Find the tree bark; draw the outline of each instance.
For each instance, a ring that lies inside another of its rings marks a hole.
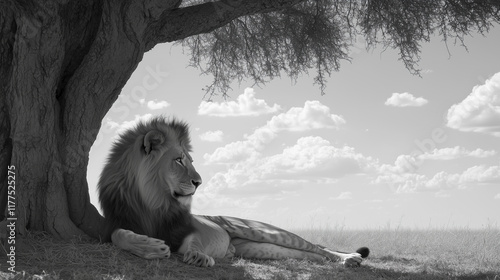
[[[6,218],[5,211],[7,203],[7,167],[11,161],[11,157],[12,145],[10,137],[10,123],[6,103],[6,95],[7,79],[10,69],[9,64],[12,59],[11,52],[12,54],[12,43],[14,33],[10,31],[12,27],[9,23],[13,23],[13,19],[7,14],[4,16],[0,11],[0,29],[2,36],[0,36],[0,221],[2,221]],[[5,33],[6,36],[4,36],[4,30],[8,32]]]
[[[85,233],[96,238],[103,237],[104,220],[90,203],[86,178],[89,150],[99,130],[101,120],[116,99],[121,89],[141,59],[143,52],[142,48],[126,28],[124,12],[128,3],[93,1],[77,1],[62,3],[43,1],[26,3],[10,3],[9,10],[2,9],[2,34],[11,34],[8,48],[3,48],[1,53],[2,63],[2,80],[2,96],[5,100],[4,106],[0,107],[2,115],[2,133],[0,137],[2,175],[6,173],[6,165],[14,165],[16,169],[16,203],[17,231],[22,235],[26,229],[47,231],[54,235],[65,238]],[[2,177],[2,191],[6,188],[6,180]]]

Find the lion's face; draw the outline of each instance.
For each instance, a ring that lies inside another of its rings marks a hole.
[[[168,207],[172,201],[177,201],[188,209],[190,209],[192,198],[198,186],[203,182],[192,163],[193,161],[188,151],[189,146],[182,145],[182,141],[179,141],[173,132],[167,129],[166,131],[152,130],[144,136],[143,145],[141,145],[141,162],[138,167],[137,183],[142,198],[146,205],[152,209],[157,209],[163,207]]]
[[[193,161],[189,153],[180,147],[176,147],[174,148],[170,148],[162,157],[159,163],[163,168],[159,170],[159,176],[164,184],[169,187],[169,193],[172,198],[179,201],[183,206],[190,207],[192,198],[197,188],[203,181],[193,165]]]

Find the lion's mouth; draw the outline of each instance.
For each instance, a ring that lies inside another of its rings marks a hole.
[[[182,194],[175,192],[174,191],[174,196],[175,198],[186,197],[193,196],[194,194],[194,192],[189,194]]]

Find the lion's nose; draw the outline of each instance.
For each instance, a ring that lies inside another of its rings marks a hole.
[[[198,180],[193,180],[191,181],[192,183],[195,187],[196,188],[202,184],[202,180],[200,179],[196,179]]]

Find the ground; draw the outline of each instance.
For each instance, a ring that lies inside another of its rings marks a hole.
[[[359,268],[345,268],[340,264],[328,262],[318,263],[294,260],[268,261],[245,260],[237,258],[225,260],[218,260],[213,268],[201,268],[185,265],[180,256],[174,254],[170,259],[144,260],[119,250],[110,244],[100,244],[96,241],[80,239],[68,241],[57,240],[43,233],[30,233],[25,237],[16,237],[16,274],[7,273],[8,265],[3,254],[0,258],[0,279],[107,279],[111,280],[134,279],[295,279],[483,279],[500,280],[500,229],[490,227],[481,230],[463,229],[444,229],[414,230],[390,229],[349,231],[344,229],[294,230],[300,235],[314,242],[338,249],[352,250],[365,245],[371,248],[371,256]]]

